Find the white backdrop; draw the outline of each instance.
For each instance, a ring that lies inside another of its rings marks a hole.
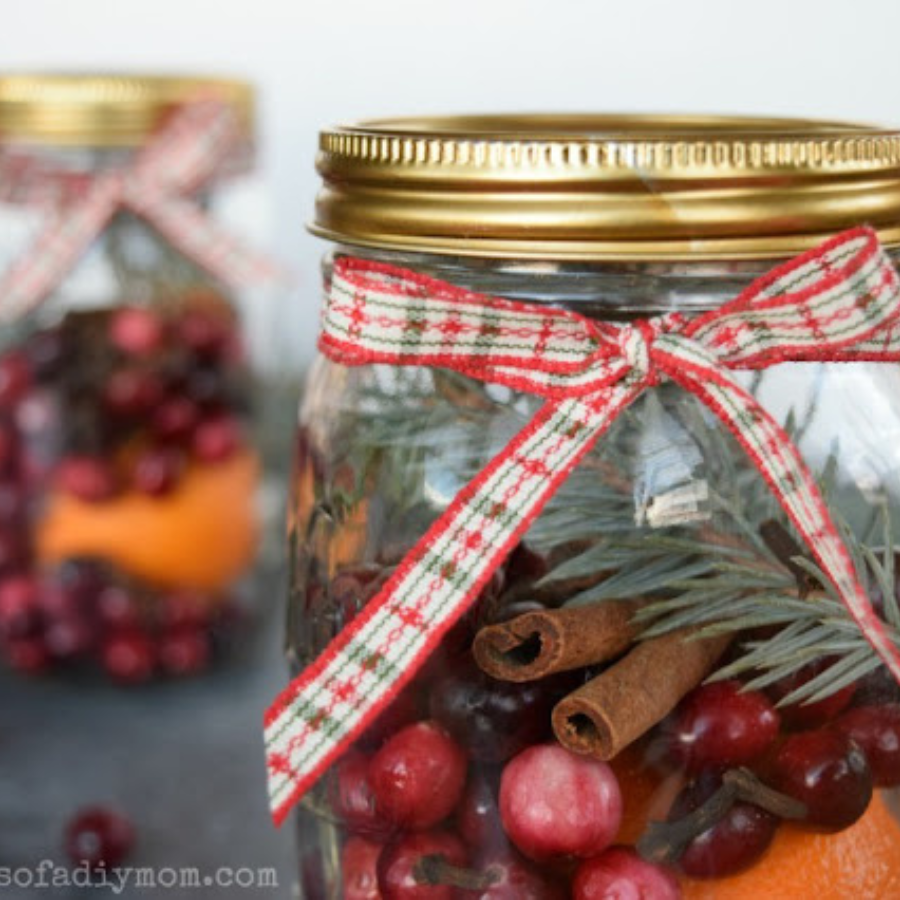
[[[552,0],[230,0],[4,0],[6,17],[0,32],[0,67],[12,69],[123,69],[214,72],[247,76],[260,88],[265,172],[274,202],[274,248],[302,273],[301,298],[287,314],[296,354],[307,359],[314,342],[318,243],[302,231],[316,190],[313,164],[316,130],[324,124],[365,116],[489,110],[606,110],[736,112],[811,115],[900,123],[900,0]]]

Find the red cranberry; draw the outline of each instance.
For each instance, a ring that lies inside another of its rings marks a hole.
[[[364,754],[351,750],[337,765],[334,780],[331,785],[331,800],[334,811],[344,825],[353,832],[371,835],[385,834],[389,829],[382,817],[377,813],[376,802],[369,776],[369,760]]]
[[[7,472],[11,469],[17,458],[18,452],[18,437],[14,426],[9,421],[0,419],[0,471]]]
[[[27,535],[20,529],[14,529],[9,526],[0,530],[0,572],[8,573],[25,568],[29,565],[31,558],[31,551],[27,539]]]
[[[102,397],[104,405],[108,412],[114,416],[126,418],[134,418],[148,414],[161,402],[164,392],[162,381],[152,372],[135,369],[123,369],[113,373],[104,386]]]
[[[132,851],[135,841],[134,828],[130,820],[120,813],[103,807],[91,807],[80,811],[68,822],[65,832],[66,853],[75,866],[86,865],[91,869],[104,867],[108,870],[120,866]]]
[[[836,831],[849,827],[863,815],[871,801],[873,792],[872,775],[862,750],[845,735],[835,730],[819,730],[798,733],[788,737],[777,751],[771,763],[768,780],[775,789],[804,803],[807,807],[806,823],[819,830]]]
[[[570,687],[565,679],[566,690],[560,690],[560,680],[548,679],[522,684],[499,681],[486,675],[470,660],[459,659],[452,669],[437,680],[430,692],[430,710],[432,717],[440,721],[457,740],[464,745],[472,758],[484,762],[503,762],[527,747],[548,738],[551,708]]]
[[[95,630],[91,622],[83,616],[66,616],[52,619],[47,622],[43,637],[44,643],[48,651],[53,658],[62,662],[73,662],[86,656],[92,651],[95,641]]]
[[[142,617],[140,603],[134,594],[123,586],[117,585],[108,585],[100,590],[97,595],[96,602],[97,615],[105,627],[116,630],[139,629],[142,623]]]
[[[501,824],[496,787],[486,778],[480,775],[474,775],[469,781],[456,814],[457,830],[470,849],[481,857],[485,854],[495,854],[509,849],[509,843]]]
[[[156,650],[150,637],[143,632],[130,630],[112,634],[105,642],[102,648],[101,656],[104,669],[112,679],[124,685],[138,684],[148,681],[154,673],[156,662]]]
[[[182,475],[184,467],[184,456],[177,448],[162,446],[146,448],[138,456],[134,463],[132,474],[132,482],[135,489],[150,496],[162,496],[173,490]]]
[[[169,675],[177,677],[186,677],[198,674],[208,668],[211,660],[211,647],[209,637],[204,630],[196,628],[183,628],[163,634],[160,638],[158,652],[161,668]]]
[[[14,575],[0,581],[0,635],[7,639],[21,638],[34,634],[39,627],[41,620],[41,611],[38,596],[38,586],[32,577],[25,575]]]
[[[779,821],[774,815],[752,804],[740,802],[732,805],[722,818],[688,844],[679,861],[680,870],[691,877],[700,879],[725,877],[746,870],[757,862],[769,847],[775,835]],[[669,815],[669,820],[678,820],[690,814],[712,796],[721,785],[721,778],[718,773],[708,772],[684,788],[675,801]]]
[[[740,682],[726,681],[701,686],[690,693],[678,707],[667,730],[671,755],[691,773],[707,767],[726,767],[746,764],[763,754],[773,743],[778,735],[780,719],[771,702],[761,693],[742,690]]]
[[[189,437],[197,425],[200,413],[198,407],[188,397],[178,396],[173,396],[164,400],[156,409],[151,420],[151,427],[154,434],[159,440],[178,442]]]
[[[500,793],[500,808],[503,825],[512,842],[527,856],[538,861],[567,856],[589,857],[599,853],[613,841],[621,822],[623,803],[617,779],[608,764],[575,754],[556,744],[543,744],[525,750],[507,764],[502,775]]]
[[[116,311],[110,318],[108,333],[110,343],[123,353],[134,356],[149,356],[161,350],[165,342],[165,325],[156,313],[148,309],[137,307],[126,307]]]
[[[549,573],[550,567],[549,561],[546,555],[535,550],[523,543],[519,543],[509,557],[506,568],[507,583],[514,584],[521,582],[531,583],[539,580]]]
[[[26,350],[31,367],[35,377],[42,382],[58,377],[62,369],[68,352],[67,342],[62,328],[57,327],[38,330],[29,339]]]
[[[226,349],[230,339],[232,330],[230,323],[222,314],[200,309],[188,309],[176,323],[177,340],[201,358],[214,358]]]
[[[829,724],[849,705],[857,688],[855,682],[823,699],[813,703],[800,702],[782,706],[780,702],[793,691],[808,683],[834,663],[834,659],[823,659],[805,666],[793,674],[774,683],[766,689],[767,694],[778,704],[783,724],[790,728],[801,730]]]
[[[436,722],[424,721],[406,727],[391,737],[372,759],[369,776],[379,812],[392,823],[409,829],[426,829],[438,823],[451,813],[461,798],[466,776],[466,758],[460,746]]]
[[[19,482],[9,479],[0,478],[0,526],[10,524],[20,524],[27,513],[28,505],[27,489]]]
[[[458,838],[446,832],[412,833],[382,850],[378,865],[378,882],[383,900],[456,900],[460,897],[455,888],[445,884],[429,884],[419,877],[418,868],[423,857],[440,857],[446,862],[454,866],[463,867],[467,862],[465,850]]]
[[[851,739],[865,754],[876,787],[895,787],[900,785],[900,705],[896,704],[858,707],[845,712],[837,722],[837,728]]]
[[[28,675],[36,675],[49,670],[52,660],[41,635],[32,635],[8,640],[2,645],[3,653],[10,668]]]
[[[478,891],[466,892],[466,895],[481,900],[568,900],[568,895],[560,885],[553,883],[559,876],[543,875],[513,852],[506,852],[485,860],[478,870],[489,874],[495,879],[490,886]]]
[[[382,849],[381,844],[359,837],[350,837],[344,846],[341,855],[341,869],[343,893],[343,900],[383,900],[379,890],[377,868]]]
[[[222,461],[233,455],[240,445],[241,441],[241,431],[239,423],[233,416],[220,415],[202,420],[194,430],[191,441],[191,448],[195,456],[201,461],[211,463]]]
[[[369,727],[358,743],[362,749],[374,751],[380,748],[385,741],[392,735],[421,718],[423,704],[420,700],[420,692],[418,683],[411,683],[402,691],[376,719]]]
[[[682,893],[677,881],[671,873],[658,866],[644,860],[632,850],[624,847],[612,847],[600,855],[582,862],[576,873],[572,891],[572,900],[612,900],[616,898],[639,900],[680,900]]]
[[[61,489],[86,502],[99,503],[111,499],[119,491],[116,475],[112,467],[106,460],[96,457],[84,455],[72,455],[62,460],[57,468],[56,481]]]
[[[210,597],[200,592],[185,589],[162,595],[159,602],[160,623],[164,628],[172,630],[181,629],[203,629],[209,626],[212,618],[211,611],[213,607],[213,602]]]
[[[9,410],[22,400],[32,385],[32,370],[26,354],[19,350],[12,350],[0,357],[0,410]]]

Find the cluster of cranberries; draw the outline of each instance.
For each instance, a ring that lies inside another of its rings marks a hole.
[[[35,561],[32,533],[48,491],[61,491],[89,504],[103,504],[129,489],[157,498],[174,489],[189,460],[212,465],[237,453],[243,440],[240,419],[246,404],[246,379],[242,373],[240,344],[233,320],[202,297],[200,302],[164,314],[147,308],[128,306],[109,311],[70,313],[57,325],[37,331],[24,343],[0,357],[0,657],[17,670],[39,673],[57,664],[97,660],[117,682],[142,682],[158,672],[187,676],[206,667],[213,653],[216,628],[226,633],[237,611],[225,601],[182,591],[160,595],[153,586],[134,582],[96,560],[72,559],[51,572]]]
[[[819,675],[829,663],[828,659],[808,666],[761,692],[744,690],[738,681],[710,683],[694,690],[660,729],[659,738],[668,761],[688,780],[668,815],[674,822],[693,812],[719,788],[724,771],[745,766],[754,772],[762,784],[804,805],[800,825],[823,832],[841,831],[856,822],[867,810],[875,788],[900,786],[900,699],[893,688],[876,681],[848,686],[818,702],[776,706],[793,691]],[[735,802],[720,820],[689,842],[678,863],[684,874],[699,878],[725,877],[753,865],[769,847],[781,820],[771,812],[751,802]]]
[[[416,681],[406,688],[335,768],[328,790],[328,805],[342,826],[342,896],[347,900],[595,900],[619,896],[675,900],[682,895],[677,876],[721,878],[752,866],[766,852],[782,820],[769,809],[740,797],[709,827],[693,835],[667,864],[651,862],[632,846],[616,845],[628,788],[607,764],[573,754],[553,741],[549,728],[550,708],[579,682],[560,676],[528,684],[510,684],[489,678],[475,666],[467,649],[478,626],[526,611],[519,601],[505,607],[499,599],[517,581],[535,580],[543,574],[536,556],[522,546],[470,614],[452,631]],[[721,789],[726,772],[739,768],[751,771],[759,784],[803,809],[802,826],[826,832],[844,829],[864,815],[875,787],[900,786],[900,695],[876,678],[849,686],[816,703],[784,705],[780,702],[803,684],[820,675],[828,660],[759,691],[748,691],[736,680],[698,686],[644,742],[648,766],[680,787],[668,813],[669,822],[685,821]],[[386,571],[367,567],[341,573],[330,584],[331,599],[346,621],[352,618],[384,582]],[[312,900],[325,895],[318,875],[304,887]]]

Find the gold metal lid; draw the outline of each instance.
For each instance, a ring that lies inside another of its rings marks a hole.
[[[900,245],[900,131],[842,122],[735,117],[582,115],[503,115],[374,120],[323,131],[316,165],[323,179],[312,232],[348,244],[411,251],[483,256],[565,259],[646,259],[779,257],[794,254],[847,227],[867,223],[877,228],[887,245]]]
[[[71,146],[128,146],[141,143],[175,107],[200,94],[212,94],[235,107],[249,136],[253,129],[253,88],[241,80],[207,77],[118,74],[13,74],[0,76],[0,140]]]

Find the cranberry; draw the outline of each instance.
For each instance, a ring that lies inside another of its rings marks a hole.
[[[163,384],[160,378],[152,372],[135,369],[123,369],[115,372],[110,376],[103,388],[102,397],[105,408],[111,415],[124,418],[134,418],[148,414],[161,402],[164,392]]]
[[[478,891],[466,892],[466,896],[470,896],[479,900],[567,900],[568,896],[561,886],[554,884],[555,876],[546,877],[511,851],[495,857],[487,859],[480,868],[494,878],[493,883],[488,887]]]
[[[372,759],[370,767],[370,779],[378,810],[392,823],[409,829],[426,829],[438,823],[452,812],[461,798],[466,776],[466,760],[462,749],[436,722],[423,721],[404,728],[391,737]]]
[[[68,822],[65,832],[65,842],[67,855],[74,865],[86,865],[93,870],[103,866],[108,870],[119,866],[128,856],[132,850],[135,842],[134,828],[130,820],[120,813],[103,807],[92,807],[81,810]]]
[[[103,565],[96,560],[84,558],[65,560],[56,570],[55,579],[49,583],[56,584],[62,590],[70,594],[74,601],[84,604],[93,604],[96,597],[109,581]]]
[[[843,714],[837,723],[837,728],[851,739],[864,753],[873,776],[874,785],[878,787],[895,787],[900,785],[900,704],[859,707],[850,710]]]
[[[0,410],[9,410],[22,400],[32,385],[32,373],[31,366],[25,353],[19,350],[12,350],[0,357]]]
[[[385,833],[388,829],[385,822],[377,812],[376,803],[369,776],[369,759],[362,753],[351,751],[337,765],[334,780],[331,786],[331,800],[335,813],[346,827],[353,832],[374,835]]]
[[[52,657],[62,662],[72,662],[87,656],[93,649],[95,641],[95,630],[90,620],[81,615],[58,617],[51,620],[46,624],[43,638],[45,646]]]
[[[102,458],[85,455],[72,455],[62,460],[57,468],[56,479],[58,486],[63,490],[86,502],[99,503],[110,499],[119,491],[116,475],[111,465]]]
[[[148,448],[142,451],[135,460],[132,472],[132,482],[136,490],[150,496],[162,496],[168,493],[175,487],[181,476],[184,468],[184,456],[177,448],[162,446]]]
[[[41,621],[41,611],[38,598],[38,587],[34,579],[26,575],[14,575],[0,581],[0,635],[7,639],[23,638],[34,634],[39,628]]]
[[[458,838],[446,832],[426,832],[408,835],[383,850],[378,863],[378,882],[383,900],[456,900],[461,896],[454,887],[444,884],[429,884],[419,876],[417,869],[423,857],[440,857],[446,862],[455,866],[465,866],[467,862],[465,850]]]
[[[726,681],[701,686],[690,693],[680,704],[667,728],[670,750],[673,757],[691,773],[710,766],[724,768],[748,763],[760,756],[773,744],[778,734],[780,719],[771,702],[761,693],[742,690],[739,681]]]
[[[177,442],[188,438],[196,427],[199,420],[199,410],[195,403],[186,397],[180,396],[171,396],[163,401],[156,409],[151,420],[151,428],[155,436],[160,440]]]
[[[232,330],[229,322],[223,315],[200,309],[186,310],[176,325],[177,337],[178,341],[201,358],[214,358],[226,349],[230,339]]]
[[[613,841],[621,822],[623,803],[617,779],[608,764],[575,754],[556,744],[544,744],[526,749],[507,764],[502,775],[500,793],[500,808],[503,825],[512,842],[527,856],[538,861],[567,856],[589,857],[599,853]]]
[[[149,636],[137,629],[113,633],[102,646],[101,657],[105,671],[114,680],[124,685],[138,684],[148,681],[154,673],[156,662],[156,650]]]
[[[31,551],[27,541],[27,535],[20,529],[14,529],[10,527],[0,528],[0,573],[8,573],[25,568],[30,564]]]
[[[848,827],[860,818],[867,809],[873,793],[872,776],[863,751],[845,735],[835,730],[820,730],[798,733],[788,737],[778,749],[769,767],[769,783],[777,790],[804,803],[807,807],[806,823],[824,831],[837,831]]]
[[[360,748],[374,751],[378,749],[390,736],[421,718],[423,705],[420,701],[419,684],[411,683],[402,691],[376,719],[374,723],[368,728],[359,742]]]
[[[675,877],[669,872],[656,865],[644,860],[631,849],[623,847],[612,847],[600,855],[585,861],[578,867],[573,884],[572,900],[612,900],[616,898],[639,900],[680,900],[682,893]]]
[[[159,642],[158,654],[161,667],[169,676],[186,677],[198,674],[208,668],[211,660],[211,646],[209,636],[204,630],[197,628],[181,628],[163,634]]]
[[[432,717],[440,721],[457,740],[465,746],[472,758],[485,762],[503,762],[527,747],[548,737],[551,708],[564,692],[558,689],[558,679],[548,679],[522,684],[499,681],[486,675],[470,660],[457,660],[452,671],[437,680],[430,693],[430,710]]]
[[[0,526],[10,524],[19,524],[26,515],[28,507],[28,497],[26,488],[18,481],[0,478]]]
[[[547,575],[550,570],[550,565],[547,556],[529,547],[523,543],[519,543],[509,557],[506,568],[507,581],[511,584],[523,582],[529,583],[537,581]]]
[[[855,683],[851,684],[823,699],[813,703],[796,703],[781,706],[780,702],[793,691],[808,683],[834,663],[834,659],[824,659],[809,664],[800,669],[792,675],[782,679],[769,686],[766,691],[779,706],[783,724],[790,728],[799,730],[818,727],[829,723],[850,704],[857,687]]]
[[[720,878],[743,871],[757,862],[769,847],[775,835],[779,822],[777,817],[753,804],[736,801],[722,818],[691,841],[682,853],[679,864],[684,873],[695,878]],[[669,815],[669,820],[678,820],[693,812],[716,792],[722,784],[719,773],[707,772],[685,787],[675,800]]]
[[[343,893],[344,900],[383,900],[379,890],[377,868],[382,849],[381,844],[359,837],[350,837],[344,846],[341,855],[341,866]]]
[[[0,420],[0,470],[7,472],[11,469],[17,458],[18,448],[18,439],[16,430],[12,423],[7,420]]]
[[[166,594],[161,597],[159,603],[160,624],[165,628],[173,630],[185,628],[207,628],[211,621],[211,611],[213,603],[210,597],[200,592],[185,589]]]
[[[470,779],[456,814],[457,830],[470,849],[480,855],[496,853],[510,847],[501,823],[496,788],[485,776],[477,775]]]
[[[165,325],[156,313],[148,309],[136,307],[126,307],[116,311],[110,318],[108,332],[110,343],[123,353],[134,356],[149,356],[161,350],[165,342]]]
[[[220,415],[200,421],[194,430],[191,441],[191,450],[200,461],[212,463],[227,459],[235,453],[241,442],[241,431],[239,423],[233,416]]]
[[[140,627],[142,622],[141,606],[134,593],[119,585],[108,585],[100,590],[96,599],[96,611],[101,622],[108,628],[117,630],[136,629]]]
[[[51,665],[51,658],[41,635],[34,635],[9,640],[3,644],[3,651],[8,664],[14,670],[30,675],[40,674],[48,670]]]

